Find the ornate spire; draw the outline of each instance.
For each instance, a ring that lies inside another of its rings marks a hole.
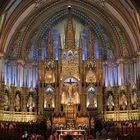
[[[52,59],[53,57],[53,42],[51,36],[51,31],[50,28],[48,33],[47,40],[47,50],[46,48],[47,59]]]
[[[87,46],[88,58],[90,59],[94,58],[94,52],[93,39],[91,31],[88,31],[88,41]]]
[[[73,27],[72,18],[70,14],[70,11],[69,13],[67,23],[65,34],[65,47],[68,48],[74,48],[75,46],[75,32]]]

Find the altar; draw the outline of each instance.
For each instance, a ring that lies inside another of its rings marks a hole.
[[[59,140],[60,140],[61,137],[66,137],[64,136],[71,135],[73,138],[78,137],[83,138],[85,133],[85,130],[79,129],[70,129],[66,130],[68,129],[64,130],[60,129],[62,130],[57,130],[59,133]]]

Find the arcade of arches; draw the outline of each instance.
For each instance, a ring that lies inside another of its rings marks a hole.
[[[44,122],[46,125],[46,130],[57,129],[94,129],[96,120],[100,120],[104,124],[111,124],[117,133],[123,133],[119,128],[128,126],[131,128],[135,126],[135,130],[130,131],[126,128],[124,133],[133,134],[140,130],[140,53],[140,17],[139,12],[130,0],[121,0],[116,2],[115,0],[39,0],[17,1],[11,0],[0,14],[0,116],[1,128],[6,123],[29,123],[27,122],[37,123]]]

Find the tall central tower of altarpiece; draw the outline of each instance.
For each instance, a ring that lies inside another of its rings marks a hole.
[[[93,37],[90,31],[88,33],[87,52],[87,56],[88,56],[86,60],[82,60],[82,36],[79,37],[79,47],[76,47],[75,40],[75,31],[74,29],[71,15],[69,15],[67,20],[67,24],[65,30],[65,41],[64,46],[62,49],[61,38],[59,35],[58,39],[58,44],[59,54],[58,61],[54,59],[53,54],[53,43],[51,35],[51,31],[49,29],[47,40],[46,59],[44,62],[41,57],[42,51],[41,49],[43,44],[39,43],[39,57],[38,64],[39,90],[38,110],[42,115],[42,112],[47,120],[48,127],[59,128],[65,128],[92,127],[93,119],[97,116],[102,118],[103,116],[102,89],[100,85],[102,77],[102,68],[101,57],[97,61],[94,57]]]

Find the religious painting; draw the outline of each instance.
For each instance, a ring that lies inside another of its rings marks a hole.
[[[73,52],[74,51],[70,50],[66,53],[67,52],[63,52],[62,59],[62,63],[67,65],[72,64],[70,65],[74,65],[78,64],[79,60],[78,52],[77,51]]]

